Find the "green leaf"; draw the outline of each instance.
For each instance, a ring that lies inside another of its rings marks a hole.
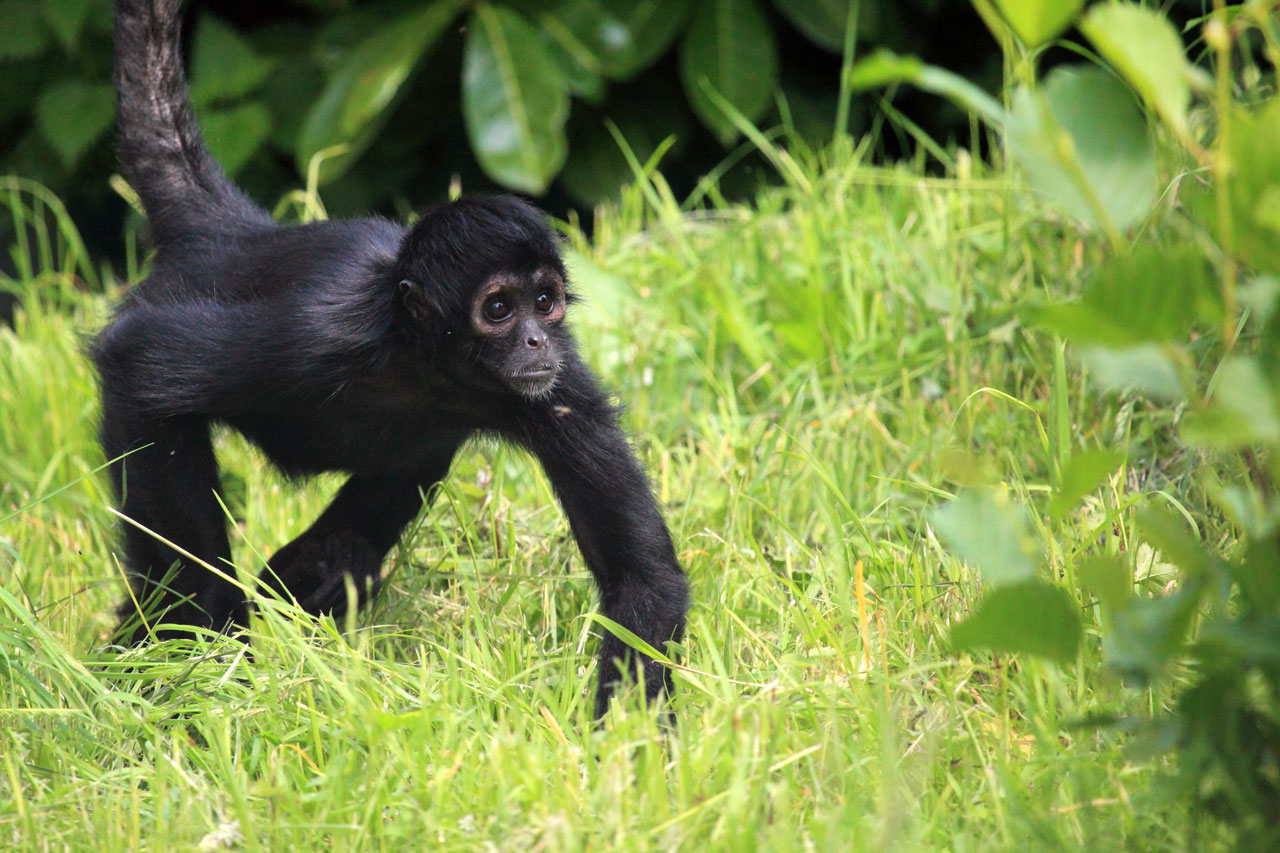
[[[1084,0],[995,0],[996,5],[1005,19],[1018,37],[1027,47],[1034,48],[1055,37],[1067,28],[1083,6]]]
[[[1032,187],[1049,201],[1082,222],[1100,227],[1103,214],[1115,228],[1125,228],[1145,216],[1156,199],[1156,154],[1146,121],[1125,85],[1104,69],[1094,67],[1055,68],[1039,93],[1022,86],[1014,95],[1006,133],[1010,155],[1025,169]],[[1050,119],[1041,110],[1047,108]]]
[[[1036,580],[997,588],[984,597],[973,614],[953,627],[949,641],[955,649],[987,649],[995,652],[1031,654],[1065,664],[1074,660],[1082,635],[1078,605],[1070,593],[1060,587]]]
[[[1275,614],[1280,606],[1280,540],[1273,530],[1266,535],[1249,541],[1243,558],[1228,565],[1228,569],[1240,587],[1245,599],[1256,613]]]
[[[774,88],[777,82],[777,58],[771,31],[753,0],[708,0],[698,5],[680,51],[680,71],[684,89],[696,115],[726,145],[738,137],[739,131],[733,122],[708,94],[704,87],[709,87],[750,121],[759,120],[772,104]]]
[[[1191,99],[1188,65],[1184,57],[1184,46],[1172,24],[1160,13],[1152,9],[1131,4],[1110,3],[1093,5],[1079,27],[1103,56],[1138,92],[1155,111],[1181,135],[1187,134],[1187,112]]]
[[[62,47],[69,53],[77,46],[80,34],[95,0],[41,0],[41,8],[45,22],[54,33]],[[0,20],[4,20],[8,27],[8,19],[0,11]]]
[[[1259,110],[1252,113],[1233,107],[1227,157],[1231,165],[1231,178],[1228,185],[1234,241],[1236,252],[1259,271],[1280,274],[1280,237],[1275,226],[1274,201],[1280,193],[1280,148],[1274,140],[1280,139],[1280,98],[1273,97]],[[1219,227],[1219,215],[1214,194],[1206,191],[1194,197],[1196,213],[1213,228]]]
[[[1116,469],[1124,460],[1124,455],[1116,451],[1094,449],[1077,452],[1069,459],[1063,470],[1061,488],[1050,500],[1048,510],[1051,516],[1058,518],[1076,506],[1085,495],[1091,493],[1102,483],[1106,476]]]
[[[628,79],[651,65],[667,51],[684,28],[691,8],[695,5],[687,0],[604,0],[602,6],[626,27],[631,37],[631,49],[625,57],[615,57],[612,68],[604,70],[607,75],[616,79]]]
[[[70,170],[84,152],[108,130],[114,118],[115,93],[113,87],[107,84],[91,84],[78,80],[68,80],[53,85],[41,93],[36,105],[36,117],[41,130]]]
[[[42,52],[49,43],[48,32],[40,21],[40,8],[30,0],[0,0],[0,21],[4,22],[0,29],[0,60],[20,59],[35,56]]]
[[[485,173],[501,185],[532,194],[541,194],[563,165],[568,154],[564,126],[569,112],[569,98],[562,75],[538,40],[537,32],[512,10],[483,3],[476,7],[469,24],[463,66],[463,111],[472,147]]]
[[[774,6],[788,21],[814,43],[832,52],[841,53],[850,9],[857,0],[774,0]]]
[[[1078,302],[1046,306],[1032,310],[1034,319],[1064,337],[1077,342],[1118,346],[1186,340],[1196,322],[1215,324],[1222,319],[1222,306],[1208,262],[1199,249],[1192,245],[1164,246],[1144,244],[1125,254],[1111,259],[1099,269]]]
[[[633,44],[631,32],[623,22],[598,3],[590,0],[557,0],[538,14],[537,19],[541,40],[564,70],[570,91],[596,101],[603,93],[603,76],[616,77],[630,67]]]
[[[200,114],[199,122],[210,151],[221,164],[228,175],[235,175],[259,149],[270,133],[271,122],[270,115],[262,104],[254,102],[230,109],[208,111]]]
[[[1180,655],[1185,644],[1186,632],[1199,600],[1199,585],[1192,583],[1170,595],[1157,598],[1133,598],[1109,616],[1109,629],[1103,633],[1103,652],[1108,663],[1127,677],[1144,684],[1149,683],[1176,657]]]
[[[1218,558],[1208,552],[1188,527],[1185,519],[1169,510],[1161,508],[1147,508],[1138,513],[1137,520],[1139,535],[1161,554],[1163,558],[1191,576],[1199,578],[1213,573],[1219,565]]]
[[[1133,596],[1133,577],[1127,561],[1116,555],[1096,555],[1087,558],[1076,566],[1076,576],[1083,587],[1098,598],[1105,607],[1113,610],[1124,606]]]
[[[346,146],[342,152],[327,154],[319,170],[320,183],[328,183],[343,174],[368,147],[387,119],[396,96],[412,70],[456,16],[463,0],[441,0],[413,11],[390,23],[359,43],[343,61],[305,119],[299,135],[295,165],[301,174],[307,174],[313,156],[336,146]]]
[[[846,74],[846,83],[854,92],[883,87],[896,83],[908,83],[924,90],[947,98],[996,127],[1003,128],[1005,124],[1004,108],[986,92],[958,75],[941,68],[923,63],[918,58],[900,56],[886,49],[878,49],[870,55],[852,66]]]
[[[940,539],[963,560],[978,568],[989,583],[997,585],[1022,582],[1035,577],[1035,564],[1025,548],[1026,528],[1024,516],[1001,495],[998,503],[996,495],[968,490],[933,515],[932,523]]]
[[[197,25],[192,49],[191,72],[191,99],[198,106],[207,105],[216,101],[237,99],[256,89],[274,69],[275,62],[258,55],[252,45],[227,24],[212,15],[202,15]]]
[[[1247,356],[1229,356],[1221,363],[1213,381],[1212,394],[1205,409],[1187,417],[1182,424],[1182,435],[1187,442],[1197,446],[1221,449],[1234,449],[1257,444],[1271,444],[1280,439],[1280,417],[1277,413],[1276,395],[1267,377],[1254,358]]]
[[[1086,346],[1080,350],[1080,359],[1090,370],[1091,378],[1105,390],[1114,391],[1134,390],[1158,399],[1172,400],[1182,397],[1182,387],[1177,369],[1160,347],[1154,344],[1145,344],[1126,348],[1099,346]]]

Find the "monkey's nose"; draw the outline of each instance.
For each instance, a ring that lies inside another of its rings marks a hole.
[[[545,338],[538,336],[530,336],[526,338],[526,342],[529,347],[535,349],[541,348],[545,343]]]

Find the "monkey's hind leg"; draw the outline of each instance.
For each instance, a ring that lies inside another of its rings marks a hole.
[[[207,423],[194,417],[155,420],[139,416],[108,398],[104,401],[103,446],[108,458],[125,457],[112,466],[112,479],[125,516],[147,530],[123,521],[125,560],[134,595],[120,604],[121,624],[116,633],[128,646],[144,642],[150,635],[148,626],[162,639],[187,634],[176,626],[190,626],[222,631],[235,624],[247,624],[247,607],[242,593],[235,585],[175,550],[169,543],[228,574],[233,574],[223,509],[218,499],[220,483]],[[144,619],[139,618],[138,605],[152,604]]]

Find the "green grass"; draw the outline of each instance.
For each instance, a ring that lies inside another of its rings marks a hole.
[[[56,238],[16,287],[24,299],[12,330],[0,329],[0,847],[7,849],[182,850],[236,836],[243,849],[778,850],[1184,848],[1196,822],[1161,783],[1162,761],[1137,756],[1119,733],[1076,725],[1088,715],[1151,712],[1169,701],[1169,692],[1128,689],[1101,665],[1094,606],[1063,574],[1079,550],[1100,545],[1132,555],[1140,590],[1158,594],[1172,571],[1132,541],[1127,506],[1161,492],[1200,508],[1200,489],[1171,456],[1170,414],[1137,398],[1097,399],[1077,372],[1061,369],[1056,343],[1019,323],[1018,309],[1041,294],[1071,292],[1086,275],[1101,246],[1050,218],[1029,196],[1000,177],[924,178],[917,171],[872,169],[847,150],[788,172],[789,185],[763,192],[755,206],[681,212],[657,176],[600,219],[594,241],[571,237],[582,304],[575,323],[587,356],[628,405],[627,424],[655,483],[692,584],[693,606],[675,703],[679,729],[664,735],[632,695],[597,729],[589,720],[595,626],[591,583],[545,480],[522,453],[480,444],[461,454],[442,497],[400,548],[378,604],[348,627],[276,607],[255,625],[251,659],[237,642],[169,643],[123,655],[101,648],[124,590],[115,542],[119,532],[95,439],[96,393],[81,343],[105,318],[110,299],[84,289]],[[1080,600],[1088,638],[1075,666],[951,652],[946,634],[982,593],[979,576],[947,553],[932,533],[929,514],[966,483],[997,483],[1032,510],[1046,577],[1061,578]],[[286,482],[237,436],[219,437],[235,558],[245,578],[318,512],[339,481]],[[1133,463],[1063,522],[1050,524],[1043,509],[1065,453],[1106,439],[1129,449]]]

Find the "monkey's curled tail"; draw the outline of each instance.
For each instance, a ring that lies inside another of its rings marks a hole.
[[[182,0],[116,0],[114,31],[115,65],[120,159],[127,179],[142,200],[156,244],[161,247],[185,236],[243,230],[245,226],[270,224],[270,218],[233,184],[205,146],[191,106],[181,56]]]

